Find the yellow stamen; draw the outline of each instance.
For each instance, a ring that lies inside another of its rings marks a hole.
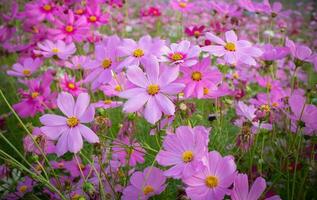
[[[96,22],[97,21],[97,17],[92,15],[92,16],[89,17],[89,21],[92,22]]]
[[[276,102],[273,102],[272,105],[274,107],[278,107],[280,105]]]
[[[78,125],[79,123],[79,121],[76,117],[72,116],[74,117],[69,117],[66,122],[68,123],[66,124],[70,127],[74,127]]]
[[[69,89],[74,89],[76,87],[74,83],[68,83],[68,85],[67,85]]]
[[[21,72],[26,76],[29,76],[31,73],[31,71],[27,69],[25,69]]]
[[[58,53],[59,51],[59,49],[57,48],[53,48],[52,51],[54,53]]]
[[[105,69],[107,69],[112,65],[112,61],[110,59],[106,58],[107,59],[104,59],[102,63],[102,67]]]
[[[212,188],[217,187],[218,185],[218,178],[214,176],[207,176],[205,180],[205,183],[207,187]]]
[[[270,106],[266,104],[262,105],[261,105],[260,109],[263,111],[268,112],[270,112]]]
[[[46,11],[51,11],[52,7],[50,4],[47,4],[43,6],[43,9]]]
[[[159,86],[155,84],[152,84],[148,86],[147,90],[148,94],[152,95],[152,96],[156,95],[159,91],[160,90]]]
[[[197,71],[196,71],[194,72],[193,72],[191,77],[192,79],[192,80],[196,81],[200,81],[202,79],[202,75],[201,72]]]
[[[172,60],[177,61],[178,61],[183,59],[183,55],[179,53],[175,53],[171,56]]]
[[[115,87],[115,91],[119,92],[122,91],[122,87],[120,85],[116,85]]]
[[[78,9],[74,12],[79,15],[80,15],[84,13],[83,9]]]
[[[193,160],[194,156],[193,152],[191,151],[184,151],[182,155],[182,158],[185,163],[191,162]]]
[[[269,81],[266,85],[266,87],[269,91],[270,90],[272,89],[272,85]]]
[[[187,3],[185,2],[179,2],[179,7],[184,8],[188,7],[187,6]]]
[[[203,94],[206,95],[209,93],[209,89],[206,87],[204,87],[203,90]]]
[[[142,49],[138,48],[134,50],[133,55],[133,56],[138,58],[144,56],[144,51]]]
[[[236,51],[236,47],[234,43],[230,42],[228,42],[227,44],[226,42],[225,48],[226,50],[231,51]]]
[[[106,100],[104,100],[104,104],[111,104],[112,102],[112,100],[108,99]]]
[[[236,72],[233,73],[233,78],[235,79],[239,79],[239,74]]]
[[[148,195],[150,193],[154,192],[154,188],[152,186],[148,185],[146,185],[143,189],[143,191],[144,195]]]
[[[70,25],[68,25],[65,27],[65,31],[69,33],[73,32],[74,31],[74,27]]]
[[[194,31],[194,35],[195,37],[199,37],[201,33],[199,32],[201,31]]]
[[[26,185],[22,185],[19,189],[20,192],[25,193],[27,191],[28,187]]]
[[[33,99],[39,96],[39,93],[37,92],[33,92],[32,91],[31,96]]]

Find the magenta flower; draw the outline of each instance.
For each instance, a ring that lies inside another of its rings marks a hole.
[[[196,45],[195,46],[191,46],[190,42],[186,40],[185,40],[183,41],[182,41],[178,44],[174,43],[170,45],[172,46],[169,48],[165,46],[163,48],[163,55],[165,55],[160,58],[160,61],[164,62],[168,62],[172,64],[181,64],[179,65],[188,67],[193,65],[197,63],[198,61],[198,57],[200,53],[200,47]]]
[[[206,94],[208,93],[208,88],[215,87],[220,83],[222,79],[222,75],[220,71],[215,67],[210,67],[211,61],[209,57],[208,57],[206,58],[205,58],[200,62],[193,66],[189,68],[184,68],[182,69],[183,75],[179,80],[179,82],[184,83],[186,86],[184,90],[184,93],[186,98],[190,97],[194,97],[201,98]]]
[[[281,59],[285,57],[289,54],[289,48],[286,47],[274,46],[270,44],[266,44],[262,47],[263,53],[261,57],[261,58],[266,61],[272,61]]]
[[[142,200],[146,200],[155,195],[159,194],[164,190],[166,186],[165,184],[166,178],[161,170],[155,167],[148,167],[142,172],[136,172],[131,176],[130,181],[130,185],[124,189],[122,199],[125,200],[135,200],[137,199]]]
[[[134,140],[130,141],[131,140],[127,137],[123,137],[122,139],[118,139],[113,142],[113,146],[112,150],[113,158],[119,160],[123,166],[124,165],[134,166],[138,163],[144,163],[144,159],[145,151],[141,146],[139,143]],[[129,160],[127,163],[127,158],[129,158]]]
[[[34,50],[34,53],[37,54],[43,55],[44,57],[49,58],[55,56],[63,60],[67,59],[68,57],[76,52],[76,48],[74,44],[75,43],[66,44],[61,40],[59,40],[55,43],[49,40],[47,40],[42,43],[38,43],[37,47],[38,45],[39,50]]]
[[[196,127],[192,128],[185,126],[181,126],[176,129],[176,133],[172,134],[166,135],[164,140],[163,145],[164,150],[161,150],[157,155],[156,159],[159,164],[165,166],[172,166],[171,168],[164,172],[164,176],[170,176],[174,178],[186,178],[198,172],[203,167],[202,159],[208,151],[208,146],[207,148],[208,141],[208,137],[210,129],[207,129],[203,127]]]
[[[34,187],[35,183],[32,178],[31,178],[27,176],[23,178],[25,179],[24,180],[19,182],[16,189],[17,189],[17,191],[16,195],[21,198],[27,193],[32,191],[33,189],[33,185]],[[16,198],[16,196],[12,196],[12,198]],[[10,199],[9,197],[8,199]]]
[[[63,113],[66,117],[61,116],[53,114],[46,114],[41,117],[40,118],[41,123],[45,125],[40,129],[47,137],[53,140],[58,140],[56,147],[56,152],[59,157],[68,151],[76,153],[82,149],[83,145],[83,138],[90,143],[99,143],[99,138],[91,129],[81,123],[88,123],[93,121],[95,112],[94,107],[89,105],[90,99],[89,95],[87,93],[83,93],[79,94],[76,102],[71,94],[63,92],[58,95],[57,104],[59,108]]]
[[[234,182],[234,187],[232,191],[231,196],[232,200],[258,200],[264,191],[266,187],[266,184],[265,179],[261,178],[263,177],[258,177],[254,182],[249,192],[249,188],[248,177],[246,174],[239,174],[235,177]]]
[[[186,27],[185,29],[185,33],[188,35],[186,36],[190,36],[193,37],[198,38],[203,35],[203,32],[205,28],[205,26],[201,25],[202,26],[198,26]]]
[[[18,103],[13,105],[13,107],[19,115],[19,116],[24,118],[27,117],[33,117],[39,112],[44,112],[44,110],[55,107],[55,102],[54,102],[56,94],[56,93],[51,91],[50,86],[52,82],[53,77],[52,76],[51,71],[48,71],[41,76],[35,79],[25,81],[21,82],[23,83],[29,88],[27,91],[20,89],[19,92],[22,97],[21,101]]]
[[[153,39],[148,35],[140,38],[138,42],[133,41],[135,40],[129,39],[124,39],[122,45],[118,47],[119,52],[126,58],[120,63],[119,68],[121,69],[125,67],[127,67],[131,65],[135,65],[144,64],[145,59],[155,59],[160,56],[161,56],[163,45],[164,47],[164,41],[157,39]]]
[[[85,13],[87,20],[87,22],[97,27],[98,27],[102,25],[107,23],[108,22],[109,14],[105,13],[102,13],[102,11],[99,5],[99,3],[95,3],[93,2],[87,6],[86,9],[86,13]]]
[[[300,44],[295,44],[293,41],[286,38],[286,44],[285,42],[286,47],[288,47],[290,51],[292,56],[297,59],[301,61],[311,62],[310,59],[312,55],[312,52],[310,48],[304,45]]]
[[[37,0],[26,4],[25,7],[25,17],[27,17],[31,20],[37,21],[38,22],[46,20],[53,21],[54,19],[54,13],[57,9],[57,7],[52,0]]]
[[[206,51],[213,55],[218,57],[222,57],[224,56],[225,61],[230,64],[235,65],[239,62],[250,65],[256,65],[256,62],[254,58],[259,57],[262,55],[262,51],[258,48],[253,46],[252,45],[249,41],[243,40],[238,40],[237,36],[234,31],[230,30],[232,31],[227,31],[225,34],[226,41],[224,41],[220,38],[210,32],[206,33],[206,38],[215,43],[220,45],[211,45],[203,47],[202,46],[202,50]]]
[[[49,33],[52,34],[55,40],[63,40],[68,43],[75,42],[80,42],[84,40],[89,34],[90,27],[88,23],[87,25],[86,18],[82,16],[76,19],[73,12],[70,10],[68,10],[68,15],[64,15],[62,19],[56,19],[54,22],[55,28],[49,30]]]
[[[65,72],[63,79],[62,77],[60,81],[60,86],[62,90],[71,94],[74,96],[78,96],[80,93],[85,92],[86,92],[86,88],[81,87],[82,81],[76,82],[75,77],[70,78]]]
[[[229,188],[233,182],[236,175],[236,165],[232,156],[222,157],[217,151],[213,151],[208,153],[204,160],[205,164],[205,168],[196,173],[192,176],[183,180],[186,185],[187,183],[186,193],[190,199],[195,200],[209,199],[218,200],[222,200],[226,194],[230,192]]]
[[[291,120],[292,118],[292,127],[291,127],[293,132],[296,132],[297,129],[303,128],[305,134],[310,135],[316,134],[317,126],[317,107],[314,105],[310,104],[306,104],[306,98],[299,94],[294,91],[294,95],[290,96],[288,101],[291,109],[292,111]]]
[[[17,63],[16,63],[12,66],[12,70],[8,70],[7,73],[8,75],[20,77],[27,77],[31,76],[34,72],[36,72],[39,67],[41,66],[42,62],[39,58],[34,59],[32,58],[27,58],[23,60],[23,64]]]
[[[95,48],[95,60],[91,61],[90,66],[86,65],[84,69],[91,70],[90,72],[85,79],[85,82],[91,82],[92,80],[92,89],[94,90],[101,86],[103,84],[109,83],[111,81],[112,77],[112,73],[113,71],[117,72],[118,61],[117,60],[118,52],[112,48],[120,44],[120,40],[118,37],[114,36],[109,38],[106,45],[97,45]]]
[[[148,59],[145,64],[146,74],[139,67],[135,66],[129,68],[127,72],[127,76],[129,81],[135,85],[135,88],[129,89],[122,92],[119,96],[123,98],[127,98],[129,100],[124,104],[123,111],[129,113],[139,111],[145,104],[144,116],[147,121],[154,124],[161,118],[162,112],[167,115],[174,115],[175,110],[175,106],[170,98],[174,95],[178,94],[184,87],[184,85],[179,83],[172,83],[177,77],[179,72],[178,68],[168,68],[166,67],[163,72],[163,66],[160,74],[160,72],[158,63],[152,60]]]

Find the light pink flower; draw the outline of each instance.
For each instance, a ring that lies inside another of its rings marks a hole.
[[[87,93],[83,93],[79,94],[76,102],[71,94],[64,92],[59,94],[57,100],[57,104],[59,108],[63,113],[66,117],[61,116],[53,114],[46,114],[41,117],[40,118],[41,123],[45,125],[40,129],[47,137],[53,140],[58,140],[56,147],[56,152],[59,157],[64,154],[68,151],[75,153],[79,152],[83,146],[83,138],[85,139],[90,143],[95,143],[99,142],[99,138],[91,129],[81,123],[88,123],[93,121],[95,112],[94,107],[89,105],[90,99],[89,95]]]
[[[66,44],[61,40],[59,40],[55,43],[49,40],[47,40],[42,43],[38,43],[37,47],[38,45],[39,50],[34,50],[34,53],[37,54],[43,55],[44,57],[49,58],[55,56],[63,60],[67,59],[68,57],[76,52],[76,48],[74,44],[75,43]]]
[[[7,73],[8,75],[20,77],[27,77],[31,76],[34,72],[36,72],[38,68],[39,68],[42,63],[42,61],[38,58],[35,59],[31,58],[27,58],[23,60],[23,64],[17,63],[13,65],[12,70],[8,70]]]

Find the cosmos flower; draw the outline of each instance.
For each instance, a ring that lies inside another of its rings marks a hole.
[[[215,67],[211,67],[211,61],[209,57],[205,58],[195,65],[189,68],[182,68],[183,75],[178,81],[185,84],[186,86],[184,90],[184,94],[186,98],[190,97],[194,97],[201,98],[206,94],[207,94],[207,89],[212,87],[216,87],[221,81],[222,79],[222,75],[220,71]]]
[[[187,0],[171,0],[170,3],[171,7],[174,9],[179,11],[183,13],[190,12],[193,8],[194,6],[195,5]]]
[[[124,165],[134,166],[138,163],[143,163],[144,159],[145,151],[138,142],[134,140],[130,141],[131,140],[127,137],[123,137],[122,139],[118,139],[113,142],[113,149],[112,147],[113,153],[113,158],[118,160]],[[127,161],[128,159],[129,157],[129,161]]]
[[[259,57],[262,55],[262,51],[258,48],[253,46],[252,45],[249,41],[243,40],[238,40],[237,36],[233,30],[225,32],[225,35],[226,41],[223,40],[210,32],[206,33],[206,38],[210,40],[212,42],[218,44],[216,45],[211,45],[203,47],[202,48],[203,51],[207,51],[208,52],[212,55],[219,57],[224,57],[225,61],[231,65],[235,65],[239,62],[250,65],[256,65],[256,62],[254,58]]]
[[[88,62],[88,58],[85,56],[76,56],[78,55],[74,56],[69,60],[71,61],[65,61],[64,66],[71,69],[79,69],[83,68],[83,64],[86,64]]]
[[[232,156],[228,156],[222,157],[217,151],[213,151],[208,153],[204,160],[205,165],[204,169],[200,170],[190,177],[182,180],[187,185],[186,189],[186,193],[189,198],[193,200],[211,199],[216,200],[222,200],[226,194],[230,192],[229,188],[233,182],[236,175],[236,165]]]
[[[34,59],[32,58],[27,58],[23,60],[23,64],[17,63],[16,63],[12,66],[12,70],[8,70],[7,73],[8,75],[20,77],[27,77],[31,76],[34,72],[36,72],[39,67],[41,66],[42,62],[39,58]]]
[[[63,60],[67,59],[68,57],[76,52],[76,48],[74,44],[75,43],[66,44],[61,40],[59,40],[55,43],[49,40],[47,40],[42,43],[38,43],[37,45],[39,49],[40,50],[34,50],[34,53],[37,54],[42,55],[47,58],[49,58],[55,56]]]
[[[123,111],[129,113],[138,111],[142,109],[145,104],[144,116],[147,121],[154,124],[160,119],[163,113],[167,115],[174,115],[175,110],[175,106],[170,98],[175,95],[179,93],[184,87],[184,85],[179,83],[173,83],[178,76],[179,71],[178,68],[169,68],[161,66],[162,70],[160,71],[158,63],[150,59],[146,61],[145,68],[146,72],[144,73],[140,67],[134,66],[127,70],[127,77],[129,81],[135,85],[135,87],[121,92],[119,96],[123,98],[127,98],[129,100],[124,104]]]
[[[100,5],[94,2],[93,2],[87,6],[86,9],[86,13],[85,13],[87,20],[87,22],[91,24],[96,27],[98,27],[102,25],[107,23],[108,22],[109,14],[105,13],[103,13],[101,7],[100,9]]]
[[[26,4],[25,7],[25,14],[24,12],[25,17],[29,17],[27,18],[36,22],[40,22],[46,20],[53,21],[54,19],[54,13],[58,8],[54,3],[53,1],[49,0],[37,0]]]
[[[146,167],[143,172],[134,172],[130,179],[130,185],[124,189],[122,199],[125,200],[133,200],[137,199],[142,200],[146,200],[155,195],[159,194],[164,190],[166,186],[165,184],[166,178],[161,170],[155,167]]]
[[[100,89],[101,90],[103,91],[105,95],[110,96],[118,96],[120,93],[121,92],[134,86],[128,81],[128,80],[125,75],[126,74],[122,72],[118,74],[114,74],[112,80],[107,84],[101,86]]]
[[[234,186],[231,195],[232,200],[258,200],[264,191],[266,187],[266,183],[264,179],[261,177],[259,177],[255,180],[250,189],[250,192],[249,189],[248,176],[245,174],[239,174],[235,177],[234,182]]]
[[[185,32],[188,36],[198,38],[203,35],[203,32],[205,28],[206,27],[202,25],[200,26],[195,26],[189,27],[185,27]]]
[[[85,92],[86,92],[86,89],[82,87],[81,88],[82,81],[80,81],[76,82],[75,77],[69,77],[68,74],[65,73],[63,78],[60,79],[60,86],[62,90],[71,94],[74,96],[78,96],[80,93]]]
[[[54,141],[49,140],[41,131],[40,128],[36,127],[34,127],[32,133],[32,135],[34,139],[38,144],[38,145],[42,150],[44,153],[48,154],[55,153],[55,146],[53,142]],[[23,140],[23,144],[25,151],[30,152],[32,152],[36,154],[41,155],[41,152],[35,144],[30,135],[26,135]]]
[[[311,49],[307,46],[302,44],[296,44],[291,40],[287,38],[285,43],[286,47],[288,47],[290,51],[292,56],[300,61],[302,61],[311,62],[310,57],[311,59],[312,53]]]
[[[123,105],[124,104],[120,101],[114,101],[110,99],[106,99],[102,101],[99,101],[93,104],[94,107],[97,108],[101,108],[106,109],[119,107]]]
[[[75,153],[79,152],[83,146],[83,138],[90,143],[95,143],[99,142],[99,138],[91,129],[81,123],[88,123],[93,121],[95,112],[94,107],[89,105],[90,99],[89,95],[86,93],[80,93],[75,103],[73,96],[70,93],[63,92],[58,95],[57,102],[58,107],[63,113],[66,117],[61,116],[53,114],[46,114],[40,117],[40,122],[44,125],[41,130],[49,139],[54,140],[58,140],[56,147],[56,152],[59,157],[64,154],[68,151]]]
[[[208,141],[208,137],[210,129],[207,129],[203,127],[196,127],[192,128],[185,126],[181,126],[176,129],[176,133],[172,134],[166,135],[164,140],[163,145],[164,150],[162,150],[157,154],[156,159],[159,164],[165,166],[173,166],[163,173],[164,175],[173,177],[174,178],[183,178],[188,177],[194,174],[202,168],[202,159],[208,151],[207,145]]]
[[[200,53],[200,49],[198,45],[191,46],[190,42],[186,40],[182,41],[178,44],[174,43],[170,45],[172,46],[169,48],[165,46],[163,48],[163,55],[160,59],[161,62],[167,62],[172,64],[184,66],[188,67],[193,65],[197,63],[198,61],[198,57]]]
[[[54,21],[54,24],[55,28],[49,30],[49,33],[52,34],[55,40],[63,40],[68,43],[75,42],[79,42],[83,41],[87,36],[88,38],[90,28],[86,21],[86,17],[82,16],[76,19],[73,12],[70,10],[68,10],[68,15],[63,15],[59,18]]]

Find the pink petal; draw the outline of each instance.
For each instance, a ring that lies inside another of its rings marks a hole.
[[[60,110],[68,117],[74,116],[72,115],[74,114],[73,112],[75,103],[74,99],[72,95],[66,92],[63,92],[59,94],[57,100],[57,104]]]
[[[66,125],[66,122],[67,118],[65,118],[65,117],[53,114],[46,114],[40,117],[40,122],[45,125],[48,126],[57,126]]]
[[[225,34],[226,41],[229,42],[236,43],[237,39],[237,36],[233,30],[229,31],[228,30]]]
[[[88,93],[80,93],[77,98],[76,103],[74,109],[74,115],[79,118],[81,118],[81,117],[86,110],[89,105],[90,99],[90,97]]]
[[[79,127],[81,135],[83,136],[85,140],[86,140],[90,143],[99,143],[99,137],[89,128],[81,124],[80,123]]]
[[[213,42],[224,46],[226,43],[220,38],[213,34],[209,32],[206,33],[206,38]]]
[[[80,151],[82,149],[83,145],[82,135],[81,135],[79,127],[74,127],[76,128],[71,128],[68,135],[68,148],[70,152],[76,153]]]
[[[248,199],[252,200],[256,200],[259,199],[259,198],[265,189],[266,187],[266,182],[262,177],[258,177],[253,184],[250,191],[249,196],[248,194]]]
[[[128,113],[137,111],[141,109],[143,105],[147,102],[150,97],[146,92],[143,92],[131,98],[124,104],[123,111]]]
[[[134,84],[140,87],[145,88],[148,84],[148,80],[146,78],[144,72],[140,69],[142,68],[136,67],[132,67],[134,68],[129,68],[127,71],[127,77],[129,80],[130,81]]]
[[[58,156],[62,156],[64,154],[68,151],[68,137],[70,129],[66,130],[65,132],[61,133],[61,135],[56,145],[56,153]]]
[[[162,115],[162,111],[160,110],[159,105],[158,106],[154,97],[151,97],[149,98],[144,111],[144,116],[147,121],[153,124],[154,124],[160,119]]]
[[[156,102],[160,107],[160,108],[163,112],[164,114],[169,115],[174,115],[175,111],[175,106],[171,100],[167,97],[166,96],[161,94],[158,94],[155,96]]]
[[[41,132],[43,132],[49,139],[53,140],[57,140],[63,132],[64,132],[69,128],[66,126],[44,126],[40,128]]]

